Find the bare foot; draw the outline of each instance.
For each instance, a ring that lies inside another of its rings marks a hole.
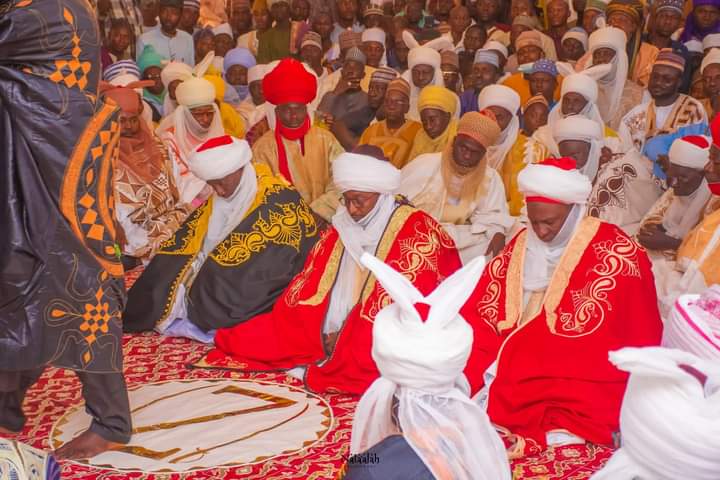
[[[87,430],[74,439],[64,445],[54,452],[55,458],[59,460],[74,460],[91,458],[104,452],[110,450],[120,447],[122,445],[117,443],[108,441],[96,433]]]

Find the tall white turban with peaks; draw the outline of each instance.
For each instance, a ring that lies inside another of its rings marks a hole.
[[[621,409],[620,424],[622,445],[602,470],[593,476],[591,480],[679,480],[716,480],[720,474],[720,363],[702,359],[684,351],[655,347],[627,348],[610,353],[610,361],[621,370],[629,372],[630,376]],[[707,377],[704,387],[696,376],[683,369],[681,365],[689,366]]]
[[[371,192],[383,194],[395,194],[399,188],[401,175],[400,170],[393,166],[390,162],[378,159],[371,156],[356,153],[346,152],[337,157],[332,163],[333,177],[333,182],[341,193],[350,190],[365,192]]]
[[[406,117],[412,120],[420,121],[420,117],[417,105],[419,94],[421,89],[413,83],[412,74],[412,70],[415,66],[422,65],[428,65],[434,69],[434,75],[432,80],[428,85],[444,86],[444,80],[441,69],[441,56],[439,52],[446,49],[451,50],[454,48],[452,42],[445,37],[439,37],[421,46],[409,31],[405,30],[402,34],[403,41],[409,47],[408,60],[408,70],[400,76],[407,81],[410,86],[410,108]],[[458,107],[457,112],[461,111]]]
[[[605,125],[597,105],[598,93],[598,88],[597,81],[593,78],[583,73],[573,73],[564,78],[561,88],[561,101],[556,104],[550,113],[548,119],[548,124],[551,130],[554,129],[556,123],[562,119],[567,117],[562,111],[562,97],[569,93],[577,93],[587,100],[585,107],[577,114],[572,116],[572,118],[584,117],[597,123],[604,135]]]
[[[581,141],[591,144],[586,163],[578,170],[593,182],[598,171],[600,157],[603,145],[604,133],[603,128],[595,121],[579,116],[571,116],[559,120],[552,126],[552,135],[559,149],[559,144],[564,141],[573,140]]]
[[[598,106],[603,119],[607,124],[616,116],[619,109],[628,72],[629,64],[626,49],[627,39],[623,30],[608,26],[594,31],[589,38],[589,50],[591,54],[599,48],[608,48],[614,51],[615,55],[610,65],[610,72],[605,65],[590,66],[585,70],[586,74],[596,78],[599,88]]]
[[[407,278],[371,255],[364,254],[361,262],[369,268],[394,302],[380,311],[374,320],[372,355],[381,375],[364,394],[356,409],[350,448],[351,454],[362,453],[400,429],[405,439],[436,478],[451,478],[457,480],[510,480],[511,474],[504,446],[484,410],[469,398],[469,384],[463,372],[471,352],[473,341],[473,329],[458,313],[474,288],[484,268],[484,257],[478,257],[448,278],[427,297],[423,296]],[[393,397],[398,399],[397,426],[393,425],[392,414]],[[426,318],[418,312],[417,304],[429,306]]]
[[[478,106],[480,111],[492,106],[500,107],[506,110],[513,116],[508,126],[502,132],[496,144],[488,148],[486,152],[486,157],[488,161],[488,165],[499,171],[502,167],[504,161],[508,153],[516,141],[520,127],[519,118],[517,114],[520,107],[521,101],[520,97],[516,91],[506,86],[494,84],[483,88],[478,97]]]

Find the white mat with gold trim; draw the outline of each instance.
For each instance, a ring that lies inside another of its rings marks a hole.
[[[121,450],[104,453],[85,462],[95,467],[126,471],[157,472],[183,472],[224,466],[233,467],[265,461],[278,455],[298,453],[320,441],[332,427],[333,419],[330,407],[324,399],[301,389],[287,385],[254,381],[221,379],[178,380],[142,385],[129,392],[133,424],[133,435],[130,443]],[[90,417],[86,414],[83,404],[70,409],[56,423],[51,434],[51,444],[55,448],[75,437],[90,425]]]

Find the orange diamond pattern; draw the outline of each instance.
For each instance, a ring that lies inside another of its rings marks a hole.
[[[94,303],[86,303],[84,306],[84,311],[82,315],[83,321],[79,328],[83,334],[88,345],[92,345],[97,339],[97,332],[104,334],[108,332],[109,327],[108,325],[113,316],[109,311],[109,304],[103,301],[104,292],[101,286],[96,293]]]

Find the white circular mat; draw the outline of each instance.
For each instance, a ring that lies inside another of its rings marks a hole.
[[[232,467],[261,462],[280,455],[299,452],[312,446],[321,440],[332,427],[333,420],[330,407],[324,399],[301,389],[287,385],[244,380],[214,379],[178,380],[142,385],[129,391],[133,425],[133,433],[130,443],[121,450],[106,452],[81,463],[100,468],[127,471],[156,472],[182,472],[220,467]],[[52,447],[56,448],[74,438],[88,428],[91,420],[84,410],[84,404],[70,409],[55,423],[50,437]]]

